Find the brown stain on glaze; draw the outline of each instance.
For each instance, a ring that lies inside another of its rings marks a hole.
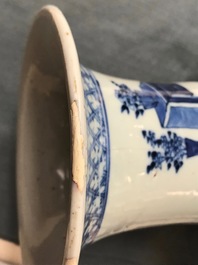
[[[66,265],[77,265],[78,264],[78,260],[74,258],[70,259],[66,259],[65,264]]]
[[[154,175],[153,176],[154,178],[157,177],[158,171],[155,171]]]
[[[77,103],[74,101],[71,106],[71,110],[72,130],[72,140],[73,154],[72,173],[73,182],[76,184],[78,189],[82,192],[84,187],[85,164],[85,161],[83,153],[83,148],[84,144],[83,137],[81,133],[80,122],[78,110]]]
[[[31,89],[35,89],[36,87],[36,92],[43,95],[47,98],[53,95],[54,93],[54,87],[60,87],[61,85],[61,78],[45,74],[39,68],[40,61],[37,61],[36,64],[31,65],[31,66],[27,75],[27,78],[26,83],[27,81],[26,87],[30,86]],[[41,82],[43,84],[45,84],[46,89],[43,88],[43,86],[40,86]],[[32,76],[36,76],[36,78],[32,78]],[[61,73],[60,74],[61,76]]]
[[[75,78],[74,81],[74,91],[77,92],[77,83]]]

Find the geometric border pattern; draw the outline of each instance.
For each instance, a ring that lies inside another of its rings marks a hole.
[[[84,223],[83,246],[94,241],[95,238],[100,229],[105,211],[108,193],[110,170],[110,143],[108,123],[106,109],[99,82],[95,77],[91,70],[81,66],[81,74],[83,83],[84,91],[85,105],[87,129],[88,161],[87,166],[86,201],[85,218]]]

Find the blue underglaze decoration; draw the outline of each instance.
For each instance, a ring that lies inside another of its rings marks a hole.
[[[113,81],[111,82],[119,88],[119,89],[115,91],[115,94],[122,104],[121,107],[121,112],[127,112],[129,115],[130,111],[133,111],[135,114],[136,118],[140,117],[139,116],[144,114],[144,111],[145,109],[142,102],[141,98],[137,92],[136,91],[132,91],[129,87],[124,84],[117,84],[117,83]]]
[[[140,91],[130,89],[126,84],[118,84],[113,81],[112,82],[118,89],[115,90],[115,95],[121,103],[121,111],[130,114],[131,111],[135,112],[135,117],[138,118],[144,114],[147,109],[153,109],[156,111],[160,124],[162,128],[186,128],[193,129],[198,128],[198,97],[194,96],[194,94],[179,84],[168,84],[140,83]],[[147,166],[146,171],[148,174],[155,169],[162,169],[162,167],[165,163],[167,170],[174,167],[176,174],[183,165],[185,159],[198,155],[198,142],[188,138],[183,138],[177,135],[176,133],[169,130],[159,137],[156,137],[156,133],[150,130],[143,130],[142,135],[143,137],[152,148],[152,149],[148,151],[148,156],[151,160],[150,164]]]
[[[120,88],[115,91],[115,94],[122,104],[121,107],[121,112],[125,111],[129,114],[131,110],[135,112],[136,118],[144,114],[145,110],[153,108],[156,112],[159,119],[160,123],[163,128],[191,128],[198,129],[198,97],[193,95],[194,94],[182,86],[178,84],[163,84],[149,83],[141,82],[140,85],[141,91],[134,91],[124,84],[118,84],[113,81],[111,82]]]
[[[88,166],[86,200],[86,208],[84,230],[83,241],[83,245],[93,242],[101,226],[105,210],[107,200],[109,180],[110,170],[110,142],[108,124],[107,116],[106,111],[105,104],[99,83],[92,72],[82,66],[81,71],[84,89],[85,104],[87,125],[88,145]]]
[[[144,83],[140,83],[140,87],[142,90],[142,101],[145,97],[149,97],[154,98],[156,103],[155,110],[158,116],[161,126],[165,128],[198,128],[198,97],[193,95],[194,94],[182,86],[178,84],[166,84]]]
[[[149,131],[143,130],[142,133],[143,136],[151,146],[152,150],[148,151],[148,156],[151,160],[151,162],[147,167],[147,173],[149,173],[154,169],[158,169],[156,168],[162,169],[162,164],[166,164],[168,170],[172,167],[174,167],[176,174],[182,166],[183,165],[183,161],[188,155],[188,153],[186,143],[187,139],[185,139],[179,136],[175,133],[168,131],[166,135],[161,135],[158,139],[153,131]]]

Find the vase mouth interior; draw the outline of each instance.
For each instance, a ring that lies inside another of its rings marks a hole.
[[[43,12],[36,19],[31,31],[28,42],[22,75],[22,89],[20,107],[18,137],[18,191],[20,226],[20,242],[22,247],[24,259],[27,265],[36,264],[62,264],[64,255],[65,241],[69,219],[71,199],[71,168],[72,160],[71,147],[72,143],[71,136],[70,107],[68,91],[68,85],[62,48],[57,29],[49,12]]]

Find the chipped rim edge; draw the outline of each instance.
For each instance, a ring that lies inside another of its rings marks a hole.
[[[10,241],[0,238],[0,261],[14,264],[19,265],[23,264],[22,263],[21,250],[20,246]]]
[[[85,203],[86,187],[86,177],[87,155],[86,123],[86,118],[84,104],[84,97],[79,60],[73,36],[69,26],[63,14],[56,6],[50,5],[45,5],[37,15],[35,20],[39,17],[45,14],[51,16],[58,32],[65,64],[65,75],[67,76],[68,88],[68,100],[70,105],[71,123],[72,145],[72,170],[71,201],[69,224],[67,230],[65,248],[63,259],[63,264],[66,265],[72,264],[73,265],[77,265],[79,259],[82,241],[84,226]]]

